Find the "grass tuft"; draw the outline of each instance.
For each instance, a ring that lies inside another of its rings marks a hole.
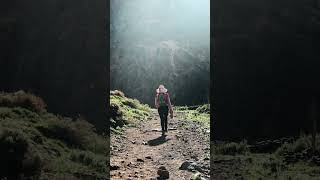
[[[27,93],[23,91],[16,91],[18,92],[11,93],[1,92],[0,95],[0,106],[7,107],[20,107],[31,110],[32,111],[40,113],[41,112],[45,112],[46,110],[46,105],[42,99],[30,93]]]
[[[107,170],[106,162],[108,158],[107,154],[109,146],[107,138],[97,134],[92,124],[83,119],[74,119],[59,116],[46,112],[43,106],[37,106],[36,103],[23,103],[19,98],[15,99],[18,95],[14,93],[1,93],[0,118],[0,179],[4,178],[11,179],[63,179],[67,177],[67,179],[81,179],[89,177],[92,179],[101,179]],[[71,159],[78,152],[86,154],[86,161]],[[28,93],[27,97],[33,99],[41,99]],[[10,103],[4,99],[9,97]]]
[[[213,152],[216,154],[226,155],[230,155],[245,154],[249,152],[249,149],[246,141],[245,140],[239,143],[234,142],[218,144],[213,146]]]
[[[133,99],[129,98],[123,96],[113,95],[115,93],[110,93],[110,113],[111,117],[110,118],[110,122],[111,128],[116,129],[118,128],[116,127],[122,127],[125,125],[131,124],[135,124],[137,122],[145,120],[150,116],[151,108],[147,105],[140,103],[137,99]],[[110,91],[113,92],[115,91]]]

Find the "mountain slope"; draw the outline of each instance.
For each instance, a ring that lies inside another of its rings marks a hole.
[[[0,166],[0,178],[17,179],[23,178],[58,179],[64,178],[71,179],[90,179],[103,178],[106,174],[108,157],[107,153],[108,147],[108,140],[107,138],[97,134],[92,124],[81,118],[73,119],[52,114],[46,111],[44,102],[40,98],[26,92],[21,91],[13,93],[0,93],[0,157],[1,161]]]

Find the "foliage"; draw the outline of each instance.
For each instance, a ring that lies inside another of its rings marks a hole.
[[[46,110],[46,105],[42,99],[30,93],[27,93],[23,91],[16,91],[18,92],[11,93],[1,92],[0,95],[0,106],[11,107],[20,107],[31,110],[31,111],[40,112],[45,112]]]
[[[74,121],[67,118],[61,119],[51,119],[46,122],[41,124],[36,127],[41,133],[47,137],[61,140],[65,143],[71,147],[84,149],[88,149],[92,151],[102,153],[106,151],[107,145],[104,139],[96,134],[94,131],[93,125],[84,120],[78,119]]]
[[[0,156],[1,160],[0,167],[1,167],[0,172],[0,177],[14,178],[18,177],[19,174],[23,174],[27,177],[33,176],[39,174],[41,169],[42,161],[37,151],[31,145],[27,135],[20,131],[16,129],[4,128],[0,128]]]
[[[110,95],[110,104],[111,116],[110,120],[112,129],[116,129],[118,127],[122,127],[125,125],[129,124],[133,124],[138,121],[144,120],[148,117],[150,116],[151,109],[148,105],[144,104],[141,104],[137,99],[133,99],[125,97],[123,93],[119,93],[122,91],[115,90],[117,91],[110,91],[113,92],[118,92],[118,95],[119,94],[123,94],[123,96],[114,95]],[[114,93],[109,93],[112,94],[116,94]]]
[[[246,141],[245,140],[239,143],[234,142],[218,144],[213,146],[213,150],[214,154],[231,155],[241,154],[245,154],[249,152],[249,149]]]
[[[174,106],[174,110],[177,111],[183,111],[188,110],[188,106]]]
[[[104,174],[107,169],[106,164],[108,157],[107,153],[109,145],[108,139],[97,134],[93,126],[85,120],[80,118],[74,119],[63,117],[42,111],[32,111],[30,107],[2,107],[1,104],[0,109],[0,178],[16,179],[20,177],[35,179],[43,178],[46,179],[56,179],[60,177],[68,177],[68,179],[77,179],[78,175],[83,173],[94,174],[93,177],[100,178]],[[86,155],[87,159],[92,159],[91,163],[77,159],[75,154],[81,153]]]
[[[105,155],[98,155],[93,153],[89,151],[81,151],[73,150],[70,155],[70,159],[75,162],[76,162],[86,165],[84,166],[89,166],[97,170],[102,173],[106,172],[107,166],[106,168],[107,163],[107,159]]]
[[[199,106],[196,110],[200,113],[205,113],[210,114],[210,104],[205,104],[201,106]]]
[[[305,151],[311,151],[312,147],[312,139],[311,135],[308,135],[302,134],[298,139],[291,143],[284,143],[282,146],[277,149],[276,154],[282,156],[285,154],[303,153]],[[320,153],[320,138],[319,133],[316,137],[316,152]]]
[[[195,108],[186,106],[178,106],[174,107],[174,111],[177,112],[183,112],[185,115],[185,119],[202,123],[203,127],[209,129],[210,125],[210,106],[209,104],[205,104]]]
[[[118,90],[113,90],[115,91],[110,91],[110,95],[112,95],[119,96],[124,98],[125,96],[123,92]]]
[[[302,159],[293,163],[287,163],[283,155],[288,154],[299,154],[305,150],[310,148],[310,135],[300,135],[302,136],[292,143],[286,143],[279,148],[277,152],[269,154],[270,153],[252,153],[247,150],[243,150],[239,151],[242,153],[235,153],[240,146],[246,145],[245,141],[238,143],[222,143],[218,145],[212,142],[210,146],[212,150],[211,159],[216,165],[218,170],[228,175],[228,179],[235,179],[239,178],[252,180],[256,179],[267,180],[271,179],[280,180],[286,180],[290,179],[295,180],[314,180],[319,179],[320,174],[320,170],[319,166],[309,162],[308,160]],[[228,168],[223,167],[225,164]],[[319,141],[318,137],[316,141]],[[242,148],[247,149],[247,147]]]

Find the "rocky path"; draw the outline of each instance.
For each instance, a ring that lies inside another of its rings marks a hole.
[[[126,128],[123,135],[111,135],[111,157],[110,161],[111,165],[111,170],[110,174],[112,180],[123,179],[166,179],[179,180],[190,179],[196,171],[200,172],[202,177],[209,179],[210,160],[209,157],[210,151],[209,138],[209,134],[199,132],[200,124],[195,122],[184,120],[184,113],[176,113],[174,118],[168,120],[168,127],[169,131],[163,136],[161,132],[160,121],[156,111],[153,111],[149,120],[142,122],[135,127]],[[169,175],[169,178],[165,178]]]

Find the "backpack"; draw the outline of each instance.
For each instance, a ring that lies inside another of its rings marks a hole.
[[[166,94],[164,93],[159,93],[159,106],[167,106],[166,99],[165,100],[166,96],[165,98]]]

